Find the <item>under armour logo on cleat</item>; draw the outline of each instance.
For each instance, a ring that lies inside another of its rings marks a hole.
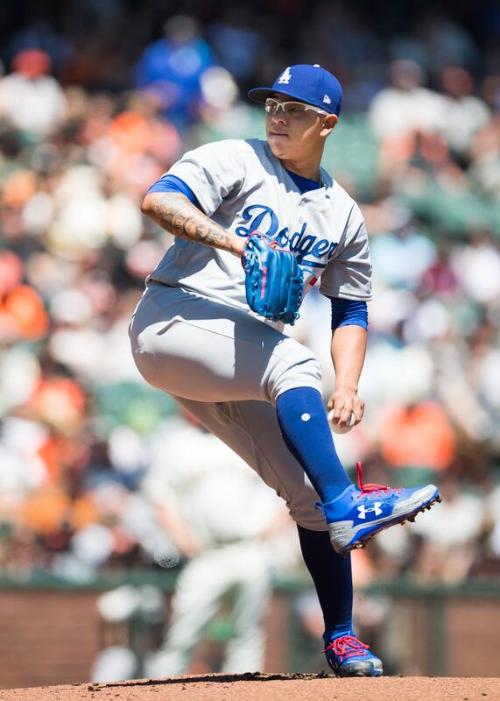
[[[292,76],[291,73],[290,67],[287,67],[280,76],[277,82],[280,84],[288,84]]]
[[[381,502],[375,502],[372,507],[367,507],[363,505],[357,507],[358,511],[358,517],[361,519],[365,519],[367,513],[373,512],[376,517],[382,514]]]
[[[332,103],[330,97],[326,94],[325,94],[323,99],[323,103],[328,104]]]

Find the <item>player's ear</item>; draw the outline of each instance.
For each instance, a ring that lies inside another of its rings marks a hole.
[[[332,115],[327,115],[323,123],[322,136],[326,137],[331,133],[337,124],[339,119],[337,115],[331,114]]]

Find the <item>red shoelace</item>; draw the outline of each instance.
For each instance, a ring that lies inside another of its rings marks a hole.
[[[388,491],[390,488],[387,486],[378,484],[370,483],[364,484],[362,477],[362,464],[359,460],[356,464],[356,470],[358,486],[362,493],[369,493],[379,491]]]
[[[363,643],[353,636],[347,635],[335,639],[322,651],[325,652],[332,650],[335,655],[340,658],[341,662],[345,658],[367,654],[364,652],[369,649],[369,646]]]

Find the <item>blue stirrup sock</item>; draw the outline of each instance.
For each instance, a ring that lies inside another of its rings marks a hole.
[[[336,453],[326,413],[320,392],[310,386],[291,389],[278,396],[276,403],[277,417],[285,444],[303,468],[323,503],[331,501],[351,484],[350,480]]]
[[[353,592],[350,556],[346,557],[336,554],[331,545],[328,531],[319,532],[306,529],[297,525],[301,550],[304,560],[313,580],[323,614],[325,629],[324,636],[325,646],[335,637],[350,634],[352,630],[352,618]]]

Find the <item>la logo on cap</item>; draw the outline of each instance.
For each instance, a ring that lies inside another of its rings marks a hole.
[[[290,67],[287,67],[283,72],[279,78],[277,82],[280,84],[288,84],[292,76],[291,73]]]

